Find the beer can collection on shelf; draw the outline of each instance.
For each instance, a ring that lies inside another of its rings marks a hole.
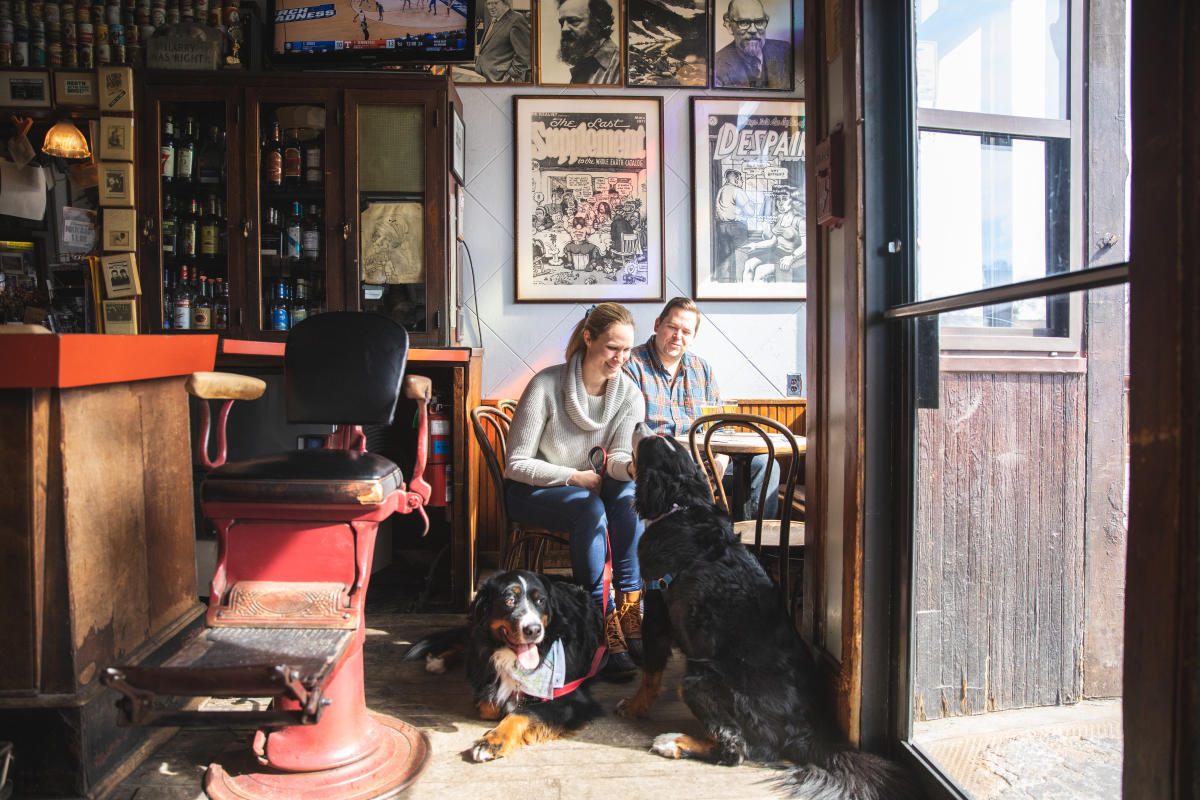
[[[0,0],[0,67],[44,67],[85,70],[104,65],[127,65],[137,67],[144,66],[146,42],[160,26],[187,21],[210,26],[224,31],[226,24],[239,18],[238,0],[108,0],[99,4],[88,0]]]

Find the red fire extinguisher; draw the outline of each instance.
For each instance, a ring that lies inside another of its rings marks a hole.
[[[428,481],[433,489],[428,506],[447,506],[452,499],[453,469],[451,454],[452,441],[450,415],[446,406],[433,401],[428,415],[429,435],[429,452],[426,469]]]

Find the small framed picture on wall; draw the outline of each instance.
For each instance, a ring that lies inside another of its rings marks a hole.
[[[709,34],[709,4],[666,3],[659,0],[626,0],[626,85],[631,86],[651,86],[664,87],[683,86],[705,88],[708,84]]]
[[[793,45],[794,38],[804,39],[802,29],[794,34],[793,0],[716,0],[711,22],[713,50],[712,65],[713,89],[758,89],[790,91],[794,88],[796,55]],[[803,6],[800,2],[799,11],[803,20]]]
[[[102,116],[100,120],[99,155],[100,159],[108,161],[132,161],[134,153],[133,133],[134,129],[134,119],[130,117]]]
[[[539,5],[538,83],[543,86],[621,86],[623,77],[623,50],[621,46],[623,28],[622,3],[618,0],[565,0],[561,4],[554,0],[543,0]]]
[[[474,63],[452,66],[451,71],[455,84],[496,84],[525,85],[533,83],[534,45],[533,0],[492,0],[486,3],[477,3],[476,55]]]
[[[99,165],[99,198],[101,206],[124,207],[134,207],[135,203],[133,164],[128,162],[118,162],[102,161]]]

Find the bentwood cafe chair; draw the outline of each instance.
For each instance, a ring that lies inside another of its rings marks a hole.
[[[208,767],[204,788],[212,800],[263,798],[364,800],[393,796],[417,779],[431,754],[425,734],[400,719],[366,711],[363,674],[364,610],[377,525],[391,514],[423,514],[431,489],[422,477],[427,441],[428,378],[404,375],[409,341],[405,328],[385,316],[360,312],[331,312],[311,317],[292,328],[285,348],[284,385],[288,422],[336,425],[323,449],[304,449],[223,465],[215,458],[200,488],[203,510],[218,532],[218,559],[211,585],[205,628],[160,666],[129,664],[106,668],[103,682],[125,695],[119,705],[130,724],[191,727],[258,727],[251,749]],[[362,424],[391,424],[401,393],[417,406],[418,426],[415,464],[408,481],[394,462],[366,450]],[[267,710],[195,709],[198,699],[185,706],[181,698],[272,697]],[[201,397],[227,399],[239,389],[232,375],[229,384],[211,376],[192,387]]]

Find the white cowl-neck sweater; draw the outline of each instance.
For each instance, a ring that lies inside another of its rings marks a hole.
[[[543,369],[532,378],[522,394],[513,418],[507,442],[506,477],[533,486],[564,486],[574,472],[589,470],[588,454],[593,446],[602,446],[608,454],[607,471],[615,479],[629,481],[633,427],[645,417],[644,396],[624,370],[608,381],[602,398],[589,398],[583,385],[581,356],[576,355],[569,362]]]

